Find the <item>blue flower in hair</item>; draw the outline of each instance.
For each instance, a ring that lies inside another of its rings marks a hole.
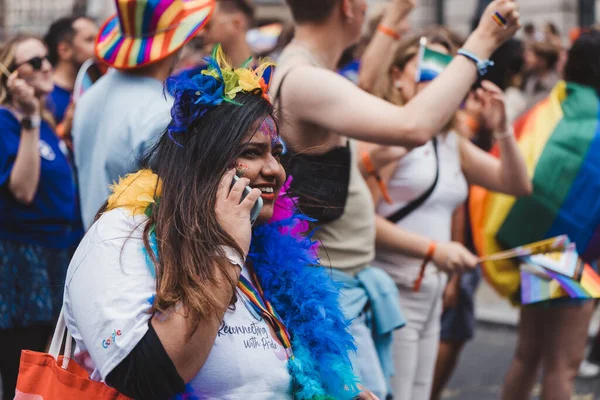
[[[169,134],[176,133],[183,133],[187,131],[189,125],[196,119],[201,117],[211,108],[219,105],[223,102],[224,88],[223,82],[211,76],[201,74],[197,74],[191,77],[191,72],[185,72],[177,76],[169,78],[166,82],[166,90],[174,97],[174,101],[171,111],[172,120],[168,128]]]

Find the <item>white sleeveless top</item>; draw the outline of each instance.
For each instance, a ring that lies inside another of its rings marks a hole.
[[[446,135],[438,135],[439,179],[435,190],[423,204],[402,220],[396,224],[408,231],[420,234],[439,242],[450,242],[452,216],[457,207],[466,200],[468,188],[466,180],[461,168],[459,149],[459,138],[456,133],[451,132]],[[377,213],[385,217],[389,216],[411,201],[417,198],[430,188],[435,179],[436,167],[433,143],[431,141],[423,146],[414,149],[399,161],[397,167],[388,184],[389,193],[394,203],[390,205],[383,200],[377,205]],[[418,276],[422,259],[414,258],[395,252],[377,249],[375,264],[387,271],[397,283],[411,287]],[[437,268],[429,264],[425,275],[437,273]]]

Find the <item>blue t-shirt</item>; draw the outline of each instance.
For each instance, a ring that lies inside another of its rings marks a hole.
[[[0,239],[36,244],[46,247],[61,249],[67,248],[72,244],[71,233],[71,227],[74,217],[76,190],[69,162],[61,149],[60,142],[50,126],[43,120],[40,132],[39,150],[41,159],[41,171],[38,188],[32,203],[28,205],[21,203],[14,198],[8,186],[10,176],[20,143],[21,127],[20,123],[9,110],[0,108]]]
[[[346,78],[352,82],[358,84],[359,73],[360,69],[360,60],[354,60],[348,64],[343,67],[339,69],[338,73]]]
[[[57,124],[63,121],[66,110],[68,107],[71,100],[71,92],[55,84],[54,89],[48,97],[46,101],[47,107],[54,117]]]

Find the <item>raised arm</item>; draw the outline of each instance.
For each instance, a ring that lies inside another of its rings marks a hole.
[[[467,140],[462,138],[460,145],[462,169],[469,183],[479,185],[491,190],[517,196],[529,195],[532,190],[532,186],[524,159],[519,149],[511,128],[507,121],[502,91],[491,82],[483,81],[482,88],[478,90],[478,97],[482,100],[484,121],[494,133],[500,150],[500,160],[494,157],[480,149]]]
[[[477,70],[473,62],[464,57],[456,57],[443,73],[405,107],[398,107],[367,93],[330,71],[307,66],[295,68],[288,76],[282,89],[282,97],[288,101],[284,106],[294,118],[304,122],[318,125],[328,129],[357,139],[384,144],[412,147],[423,145],[433,137],[452,117],[477,78]],[[513,35],[519,26],[519,18],[515,3],[508,0],[496,0],[488,7],[477,30],[469,37],[464,48],[486,60],[498,46]],[[506,30],[497,26],[492,17],[497,10],[510,22]]]
[[[382,74],[386,74],[391,65],[395,51],[396,51],[401,35],[405,33],[406,20],[408,15],[415,8],[415,0],[395,0],[385,7],[384,14],[380,24],[362,57],[359,75],[359,87],[366,91],[371,93],[378,79]]]
[[[178,310],[170,317],[166,319],[156,316],[152,319],[152,325],[156,331],[159,338],[181,377],[186,382],[191,381],[198,373],[208,358],[217,335],[221,321],[230,304],[233,295],[230,282],[237,282],[241,273],[241,267],[229,265],[222,270],[216,269],[216,276],[213,285],[213,295],[222,307],[220,317],[203,320],[196,328],[192,335],[188,338],[191,326],[184,310]],[[232,170],[225,174],[221,181],[217,196],[216,209],[217,217],[224,230],[229,233],[238,244],[246,257],[249,249],[251,237],[250,212],[260,195],[260,190],[254,189],[242,201],[242,194],[245,187],[250,184],[247,178],[240,178],[230,191],[228,191],[236,171]]]
[[[40,101],[35,96],[34,89],[21,79],[20,80],[15,73],[8,78],[7,86],[13,98],[23,115],[23,118],[27,118],[33,123],[29,126],[22,125],[18,151],[11,172],[8,187],[13,196],[20,202],[26,204],[30,204],[33,200],[37,192],[41,171],[41,163],[39,150],[40,128],[41,119],[40,114]]]

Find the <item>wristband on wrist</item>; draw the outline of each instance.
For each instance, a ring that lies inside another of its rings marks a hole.
[[[487,72],[489,67],[493,66],[494,62],[490,60],[483,60],[473,53],[463,48],[458,50],[457,54],[462,56],[468,59],[473,62],[476,66],[478,73],[480,77],[484,76]]]
[[[413,292],[417,292],[420,291],[421,285],[424,278],[426,268],[428,264],[432,259],[436,249],[437,245],[436,241],[431,241],[424,259],[421,265],[419,275],[415,281],[413,287]]]
[[[401,35],[398,32],[391,28],[382,24],[379,24],[377,28],[378,31],[397,41],[401,39]]]
[[[498,134],[497,133],[493,133],[493,138],[498,141],[506,139],[514,136],[514,132],[512,128],[509,128],[506,132]]]
[[[379,175],[372,162],[369,152],[365,151],[362,156],[362,161],[365,168],[369,175],[373,176],[375,178],[385,200],[389,204],[394,204],[390,196],[386,185],[383,181],[380,175]]]

